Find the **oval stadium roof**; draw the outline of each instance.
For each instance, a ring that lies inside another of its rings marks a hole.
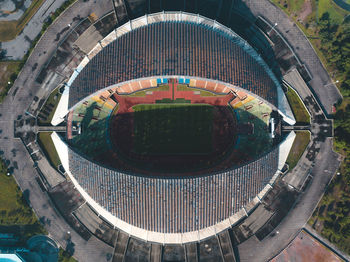
[[[90,206],[108,222],[129,234],[148,241],[162,243],[184,243],[202,240],[218,233],[247,216],[271,187],[271,185],[280,174],[296,135],[292,131],[286,139],[243,165],[230,168],[221,172],[187,177],[155,177],[123,172],[102,166],[70,147],[54,131],[52,138],[63,166],[71,180]],[[67,124],[75,109],[88,101],[87,97],[93,98],[93,94],[103,89],[107,92],[111,91],[108,87],[134,80],[160,76],[164,77],[185,76],[218,81],[257,96],[280,111],[290,111],[279,82],[266,64],[253,48],[231,30],[214,21],[196,15],[181,13],[158,13],[136,19],[114,30],[89,52],[77,68],[69,80],[62,101],[62,114],[57,117],[57,123],[63,120],[70,108]],[[295,121],[292,115],[291,122]]]
[[[277,87],[279,83],[271,71],[253,48],[231,30],[211,20],[192,15],[178,14],[160,14],[146,16],[131,22],[115,30],[91,51],[87,57],[88,61],[84,67],[79,67],[68,83],[70,87],[69,96],[69,109],[87,96],[103,88],[122,82],[139,78],[161,75],[165,76],[184,75],[219,80],[245,89],[259,96],[277,107],[278,100]]]

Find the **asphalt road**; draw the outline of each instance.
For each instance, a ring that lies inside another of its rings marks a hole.
[[[6,56],[11,60],[18,60],[22,59],[30,47],[32,42],[40,32],[43,24],[50,15],[52,13],[60,7],[66,0],[46,0],[25,27],[21,33],[13,40],[6,42],[0,43],[0,47],[6,50]],[[95,1],[90,0],[85,2],[80,1],[80,5],[84,6],[82,12],[75,13],[75,17],[85,17],[93,12],[99,17],[105,14],[106,8],[108,8],[108,10],[112,10],[112,4],[111,0],[108,1],[104,0],[99,0],[97,5]],[[70,22],[74,26],[73,21],[70,21],[62,27],[61,25],[60,29],[64,29]]]
[[[6,55],[9,59],[16,60],[20,60],[25,54],[29,50],[31,43],[40,32],[43,24],[49,15],[62,5],[66,0],[46,0],[25,27],[21,33],[13,40],[6,42],[1,42],[1,47],[7,51]]]
[[[318,57],[309,41],[303,33],[289,17],[280,9],[267,0],[261,0],[257,1],[253,0],[242,0],[249,7],[251,12],[256,16],[260,15],[266,19],[272,24],[277,23],[276,30],[281,33],[303,64],[305,64],[312,76],[312,79],[309,83],[316,97],[320,102],[327,114],[332,114],[332,105],[336,103],[341,97],[341,95],[329,76]]]
[[[309,186],[299,197],[294,207],[274,231],[275,234],[271,234],[260,242],[258,241],[256,237],[252,237],[245,242],[238,246],[241,262],[260,262],[267,261],[278,254],[290,243],[305,225],[312,214],[314,209],[322,195],[326,186],[330,181],[339,166],[338,155],[332,151],[332,140],[328,138],[321,146],[321,150],[316,158],[315,166],[310,174],[314,177]]]
[[[270,236],[268,236],[260,242],[257,238],[253,237],[241,244],[238,248],[241,261],[267,261],[278,254],[291,242],[308,221],[325,190],[325,188],[337,170],[340,164],[339,156],[332,149],[332,138],[327,138],[325,142],[317,141],[317,148],[321,148],[314,162],[315,167],[310,171],[313,178],[310,185],[306,188],[305,192],[301,194],[294,207]],[[276,7],[267,0],[258,1],[246,0],[244,1],[249,7],[251,12],[256,15],[260,15],[269,20],[271,24],[278,23],[276,28],[288,42],[298,57],[308,68],[313,78],[309,83],[312,89],[313,93],[318,99],[326,114],[330,114],[332,105],[341,97],[337,88],[332,83],[330,78],[307,39],[294,23],[287,17],[283,11]],[[303,98],[311,95],[309,90],[297,90]],[[319,131],[317,126],[313,125],[313,133]],[[315,116],[316,114],[312,108],[311,114]],[[308,172],[309,168],[304,168],[303,172]],[[276,234],[277,230],[280,233]]]
[[[61,39],[68,30],[64,30],[70,22],[73,26],[77,21],[77,16],[85,17],[94,11],[99,17],[112,10],[112,4],[110,0],[100,0],[98,5],[92,5],[93,2],[87,2],[79,1],[70,8],[49,28],[47,32],[42,38],[33,52],[8,95],[0,106],[0,148],[2,157],[10,161],[10,166],[15,167],[14,172],[14,176],[22,191],[28,192],[30,202],[37,215],[41,220],[46,222],[45,226],[48,231],[50,236],[65,248],[67,244],[66,237],[66,232],[70,230],[72,242],[75,250],[74,256],[80,261],[94,262],[99,261],[110,261],[113,252],[113,249],[93,236],[87,241],[83,240],[66,222],[54,208],[47,194],[41,190],[35,179],[38,175],[33,166],[33,163],[21,140],[14,138],[14,121],[18,115],[23,115],[32,102],[35,95],[44,96],[43,91],[38,84],[35,83],[35,78],[41,67],[53,53],[56,48],[58,39]]]
[[[22,115],[33,101],[33,97],[37,95],[41,97],[46,95],[34,81],[41,67],[54,52],[58,42],[68,31],[68,24],[76,24],[78,15],[83,18],[93,12],[100,16],[113,8],[110,0],[99,0],[98,5],[94,5],[92,1],[88,2],[79,1],[66,11],[48,30],[38,44],[5,100],[0,106],[0,150],[4,151],[3,156],[11,161],[10,165],[16,167],[14,175],[23,192],[29,191],[29,199],[38,216],[44,220],[51,237],[64,247],[66,246],[65,233],[70,230],[72,237],[72,241],[75,245],[75,257],[82,261],[107,261],[114,250],[94,237],[86,242],[71,229],[60,215],[53,209],[50,200],[44,191],[43,193],[35,180],[37,175],[30,157],[21,141],[14,138],[13,129],[14,121],[18,115]],[[273,237],[267,237],[261,242],[254,238],[249,239],[238,247],[242,261],[265,261],[280,252],[297,234],[307,221],[324,191],[324,189],[339,165],[338,157],[332,150],[331,139],[327,139],[321,146],[321,150],[316,159],[316,164],[312,172],[314,178],[309,188],[300,198],[295,207],[276,229],[280,232]],[[307,41],[302,34],[288,19],[282,11],[276,8],[267,1],[246,0],[248,4],[252,9],[253,13],[262,15],[272,21],[279,21],[278,29],[286,38],[295,50],[300,58],[309,68],[314,78],[311,82],[313,89],[317,91],[325,108],[329,107],[338,96],[330,84],[326,90],[323,86],[329,83],[330,79],[317,58],[308,45]],[[13,54],[20,53],[27,45],[22,42],[17,42],[18,48],[13,49]]]

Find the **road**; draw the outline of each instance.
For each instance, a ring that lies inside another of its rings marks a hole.
[[[105,261],[109,261],[114,250],[93,236],[87,241],[83,240],[67,223],[61,215],[57,213],[46,193],[42,191],[35,179],[38,175],[33,166],[33,163],[21,140],[14,138],[14,121],[19,115],[23,115],[33,100],[35,95],[44,96],[43,91],[37,83],[35,83],[35,79],[41,67],[53,53],[56,49],[57,43],[68,31],[66,28],[70,22],[73,26],[77,21],[78,16],[85,17],[94,11],[99,17],[113,9],[110,0],[99,0],[100,4],[95,7],[89,2],[78,1],[61,16],[48,30],[37,45],[36,49],[32,53],[10,92],[6,98],[0,106],[0,141],[2,157],[10,161],[10,166],[14,167],[14,176],[22,191],[29,192],[29,200],[38,217],[45,222],[45,226],[48,231],[50,236],[62,246],[66,248],[67,242],[65,237],[67,231],[71,231],[72,241],[75,251],[74,256],[80,261],[88,262]]]
[[[294,207],[274,231],[275,233],[268,236],[260,242],[259,242],[255,236],[238,246],[241,262],[258,262],[267,261],[278,254],[289,244],[306,224],[312,214],[314,209],[322,195],[326,186],[329,182],[339,166],[338,155],[332,151],[332,139],[328,138],[324,143],[322,143],[320,152],[316,158],[315,166],[310,174],[314,177],[306,191],[300,195]]]
[[[276,27],[274,27],[286,40],[301,61],[306,65],[312,76],[312,80],[308,84],[311,86],[312,90],[328,115],[332,114],[332,107],[338,100],[342,98],[340,93],[325,69],[309,41],[303,33],[289,17],[280,9],[267,0],[253,1],[255,0],[242,0],[249,7],[251,12],[256,16],[261,16],[268,20],[272,24],[278,23]]]
[[[50,90],[45,91],[34,81],[42,66],[54,52],[59,41],[69,30],[68,24],[76,25],[78,16],[85,17],[94,12],[97,16],[101,16],[112,8],[110,0],[100,0],[98,5],[93,5],[93,1],[87,2],[79,1],[66,11],[48,30],[37,45],[4,102],[0,106],[0,141],[3,157],[11,160],[10,166],[15,167],[14,176],[23,191],[29,192],[29,199],[37,215],[46,222],[46,227],[51,237],[64,247],[66,246],[65,233],[70,230],[72,237],[72,241],[75,245],[75,257],[82,261],[107,261],[114,250],[94,237],[86,242],[72,230],[62,217],[56,212],[47,195],[40,188],[35,179],[37,175],[32,162],[22,142],[14,137],[14,121],[18,115],[23,115],[33,100],[34,96],[44,97]],[[324,191],[324,189],[339,165],[338,155],[333,152],[331,139],[327,138],[324,143],[320,143],[320,150],[316,158],[315,166],[312,171],[313,180],[310,186],[300,197],[294,208],[276,229],[280,232],[273,237],[266,237],[261,243],[255,238],[251,238],[238,247],[242,261],[265,261],[277,254],[295,237],[307,221]],[[310,83],[327,110],[339,96],[332,85],[328,85],[331,81],[308,42],[299,30],[286,16],[283,12],[266,0],[257,1],[253,0],[247,0],[246,2],[253,13],[262,15],[272,22],[279,21],[277,29],[289,42],[299,57],[308,67],[313,75],[313,79]],[[36,37],[24,29],[23,39],[12,43],[14,46],[8,54],[23,56],[23,52],[28,46],[24,37]],[[41,17],[36,17],[32,24],[34,32],[36,27],[41,28],[40,24],[51,7],[46,6],[48,10],[41,9]],[[48,0],[47,3],[54,1]]]
[[[22,32],[13,40],[6,42],[1,42],[1,48],[6,50],[6,55],[8,59],[19,60],[23,58],[23,57],[29,49],[31,45],[31,43],[40,32],[43,24],[50,14],[62,5],[66,0],[47,0],[40,7],[32,18],[24,28]]]

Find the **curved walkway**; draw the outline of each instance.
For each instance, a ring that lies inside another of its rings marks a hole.
[[[98,7],[102,11],[99,13],[90,6],[95,3],[79,1],[65,12],[48,30],[42,38],[10,91],[8,96],[0,106],[0,124],[2,131],[0,138],[1,148],[4,152],[4,157],[12,160],[11,165],[19,167],[15,169],[14,175],[22,190],[27,190],[30,194],[29,198],[33,207],[40,218],[44,218],[48,221],[46,227],[52,236],[61,246],[66,246],[65,232],[71,231],[72,241],[75,245],[75,256],[81,261],[106,261],[113,250],[94,237],[86,242],[70,228],[62,217],[52,208],[52,204],[46,193],[42,192],[39,186],[35,181],[36,172],[32,162],[24,146],[20,140],[14,138],[14,121],[18,115],[22,115],[32,102],[34,97],[40,89],[34,81],[41,67],[55,50],[57,43],[56,36],[63,37],[69,31],[67,25],[76,22],[77,13],[82,17],[86,16],[94,11],[98,16],[112,9],[112,2],[108,0],[100,0]],[[306,223],[329,181],[339,164],[338,157],[332,150],[332,139],[327,139],[322,145],[312,173],[314,177],[311,185],[301,197],[295,207],[277,228],[281,232],[273,237],[268,237],[260,242],[253,237],[238,247],[243,261],[265,261],[275,255],[289,243]],[[282,11],[266,0],[258,1],[246,0],[247,4],[256,15],[262,15],[273,23],[278,20],[277,30],[283,34],[299,57],[308,67],[312,74],[313,78],[309,83],[326,109],[330,112],[330,107],[340,96],[333,84],[327,85],[332,82],[321,63],[304,35]],[[237,1],[232,1],[232,5],[237,3]]]
[[[314,168],[310,174],[314,177],[310,186],[305,192],[301,194],[294,207],[290,212],[275,229],[273,234],[271,234],[260,242],[255,236],[252,237],[245,242],[238,246],[241,261],[258,262],[268,261],[282,251],[295,237],[305,225],[312,214],[314,209],[324,192],[326,186],[330,181],[339,166],[338,155],[332,151],[332,140],[328,138],[321,146],[319,155],[317,156]]]
[[[255,1],[243,0],[242,2],[244,3],[256,17],[261,16],[270,22],[271,26],[277,22],[277,26],[273,28],[278,31],[285,39],[299,58],[302,63],[306,65],[307,69],[310,71],[312,78],[308,83],[316,97],[325,111],[326,115],[332,114],[332,106],[342,97],[339,91],[332,81],[309,41],[303,33],[291,19],[280,9],[273,4],[268,0]]]
[[[93,8],[94,2],[78,1],[63,13],[49,28],[38,43],[18,77],[8,95],[0,106],[0,124],[2,132],[0,135],[0,143],[4,158],[11,160],[10,166],[16,166],[14,172],[14,176],[22,191],[29,192],[29,200],[38,217],[45,222],[45,227],[48,231],[50,236],[57,241],[60,245],[64,247],[68,244],[66,236],[69,230],[71,233],[71,242],[75,249],[74,256],[80,261],[107,261],[112,255],[113,249],[93,236],[87,241],[83,240],[67,223],[61,215],[56,210],[46,192],[43,192],[35,179],[38,175],[34,167],[31,159],[22,142],[14,137],[14,120],[20,115],[24,114],[33,101],[34,96],[44,96],[43,91],[37,83],[35,83],[35,79],[41,68],[49,58],[56,50],[58,36],[63,38],[70,30],[66,30],[69,23],[75,25],[78,21],[78,17],[86,17],[94,11],[99,17],[113,9],[111,0],[100,0],[97,8],[98,12]]]
[[[32,41],[37,37],[41,30],[43,25],[49,16],[59,8],[66,0],[46,0],[37,11],[30,21],[27,24],[19,35],[14,39],[10,41],[0,43],[0,47],[6,50],[6,56],[11,60],[21,60],[30,48]],[[75,25],[79,19],[79,17],[86,17],[93,12],[99,17],[100,17],[106,13],[106,8],[107,6],[109,11],[112,10],[112,5],[111,1],[99,1],[99,5],[95,5],[94,2],[90,2],[79,0],[77,0],[78,5],[74,4],[74,5],[82,7],[81,12],[74,13],[75,15],[75,19],[64,24],[59,27],[60,31],[56,32],[56,33],[52,39],[56,39],[56,44],[50,47],[55,47],[60,39],[61,34],[63,36],[65,32],[69,31],[68,24]],[[63,22],[62,17],[67,17],[67,14],[64,14],[59,20]],[[72,12],[67,10],[66,12],[70,13]],[[90,7],[94,4],[94,8]],[[74,9],[68,8],[72,11]]]
[[[309,219],[323,194],[326,186],[331,180],[340,164],[339,155],[333,152],[333,145],[332,138],[326,138],[322,141],[317,141],[318,154],[313,162],[314,168],[309,170],[312,177],[311,185],[300,195],[292,210],[290,212],[275,229],[274,233],[260,241],[256,237],[252,237],[245,242],[238,246],[241,261],[267,261],[274,257],[290,243],[305,225]],[[331,107],[341,96],[335,85],[328,83],[332,83],[330,78],[306,37],[294,23],[287,16],[284,12],[267,0],[257,1],[244,0],[244,2],[255,16],[259,15],[270,21],[271,24],[278,23],[276,30],[279,31],[291,46],[293,50],[310,71],[312,75],[312,80],[308,83],[311,87],[311,91],[315,94],[324,110],[326,115],[331,113]],[[315,133],[320,130],[311,130]],[[306,94],[310,91],[305,90]],[[276,234],[277,230],[280,233]],[[328,88],[325,88],[326,84]]]

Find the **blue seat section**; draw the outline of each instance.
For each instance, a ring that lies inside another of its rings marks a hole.
[[[108,169],[91,162],[69,148],[69,165],[71,173],[86,192],[99,204],[115,216],[130,224],[147,230],[166,233],[190,232],[211,226],[229,217],[237,212],[258,194],[266,185],[277,170],[279,148],[277,147],[260,159],[243,166],[221,173],[201,177],[177,178],[173,179],[135,176]]]
[[[162,83],[162,79],[158,78],[157,80],[157,84],[161,84]]]
[[[165,84],[168,83],[168,79],[166,78],[161,79],[164,80],[161,82]]]
[[[193,23],[179,22],[159,22],[135,29],[121,36],[100,51],[82,70],[70,86],[69,107],[71,107],[84,98],[102,88],[118,83],[134,79],[153,76],[176,75],[181,75],[213,79],[239,86],[254,93],[277,106],[277,89],[276,84],[266,66],[251,47],[238,37],[224,33],[220,30]],[[162,79],[157,79],[158,84],[162,83]],[[185,83],[189,83],[186,78]]]
[[[190,84],[190,79],[185,79],[185,84]]]
[[[183,78],[179,78],[178,80],[180,84],[184,84],[184,79]]]

